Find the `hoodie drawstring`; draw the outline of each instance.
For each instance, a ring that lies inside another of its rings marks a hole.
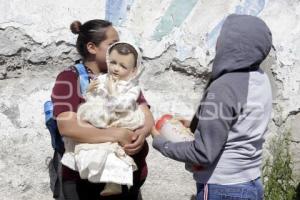
[[[204,200],[208,200],[208,185],[207,182],[204,186]]]

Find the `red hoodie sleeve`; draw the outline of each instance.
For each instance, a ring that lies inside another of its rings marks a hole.
[[[147,105],[150,109],[150,106],[146,100],[142,92],[141,91],[139,98],[138,96],[137,103],[140,105],[144,104]]]
[[[78,77],[76,72],[75,69],[69,68],[62,72],[58,75],[54,86],[52,91],[52,95],[51,96],[54,107],[54,116],[57,117],[60,113],[69,111],[76,112],[80,103],[83,102],[83,99],[80,92],[79,83]]]

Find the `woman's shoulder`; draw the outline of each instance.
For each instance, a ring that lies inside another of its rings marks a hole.
[[[74,66],[70,66],[64,69],[57,75],[57,79],[56,79],[57,81],[62,80],[60,81],[64,80],[66,81],[76,79],[77,81],[78,74],[77,76],[77,72]]]
[[[62,70],[59,74],[59,75],[62,74],[72,74],[77,75],[77,70],[76,72],[75,66],[72,65],[72,66],[67,67]]]
[[[77,72],[74,65],[73,65],[71,66],[70,66],[64,69],[64,71],[63,69],[61,73],[66,72],[74,73],[77,74]]]

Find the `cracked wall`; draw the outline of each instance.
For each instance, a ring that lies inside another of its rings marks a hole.
[[[51,156],[50,139],[43,125],[42,104],[49,96],[56,74],[79,58],[74,47],[76,36],[71,33],[69,29],[70,23],[75,20],[85,21],[96,18],[105,18],[111,20],[121,34],[121,38],[133,40],[143,49],[143,61],[146,69],[142,77],[142,85],[146,98],[152,106],[152,110],[155,117],[165,113],[180,114],[188,118],[193,115],[209,76],[214,55],[214,46],[225,17],[230,13],[250,14],[258,16],[265,20],[273,34],[274,49],[264,63],[263,67],[270,77],[274,96],[272,121],[270,125],[270,135],[283,134],[289,129],[293,135],[291,149],[293,150],[295,165],[294,173],[300,179],[300,159],[296,156],[300,150],[299,125],[300,100],[300,71],[299,67],[300,61],[300,2],[295,0],[229,0],[225,2],[220,0],[211,1],[207,0],[195,1],[175,0],[151,0],[147,1],[137,0],[91,0],[88,5],[82,0],[74,2],[70,0],[61,1],[57,3],[44,0],[13,0],[11,1],[1,1],[0,14],[0,136],[1,143],[0,164],[1,171],[7,171],[8,175],[0,174],[0,194],[4,194],[9,199],[25,199],[32,195],[39,199],[51,199],[49,189],[45,157]],[[152,170],[150,175],[154,181],[149,180],[142,192],[151,199],[160,199],[160,195],[152,191],[159,189],[155,181],[162,178]],[[194,192],[192,181],[187,182],[187,186],[169,194],[170,199],[187,199],[190,194]],[[173,161],[158,161],[181,169],[176,175],[181,178],[180,172],[188,181],[191,177]],[[154,166],[153,161],[157,162],[159,154],[152,153],[150,157],[150,167]],[[32,180],[31,175],[36,173],[37,179]],[[22,153],[19,149],[26,149],[29,153]],[[165,173],[172,174],[171,168]],[[21,166],[22,177],[18,171]],[[40,150],[40,154],[35,153],[36,149]],[[15,163],[18,168],[11,168]]]
[[[53,42],[46,45],[37,42],[31,37],[25,33],[23,29],[11,27],[7,27],[0,30],[0,42],[1,40],[0,49],[0,79],[13,78],[22,77],[22,70],[34,70],[34,66],[57,65],[64,65],[67,63],[72,63],[78,56],[76,50],[73,45],[64,41]]]

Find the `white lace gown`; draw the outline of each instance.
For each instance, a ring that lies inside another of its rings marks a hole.
[[[128,81],[118,81],[113,83],[109,81],[109,75],[105,74],[106,75],[100,75],[97,79],[98,84],[96,90],[86,93],[86,102],[80,105],[76,115],[82,120],[86,121],[99,128],[120,127],[134,130],[144,125],[144,114],[137,104],[137,100],[140,94],[141,90],[135,79]],[[66,151],[62,159],[62,163],[66,166],[74,170],[78,171],[82,179],[87,179],[91,182],[99,183],[100,182],[106,183],[108,182],[131,186],[133,183],[133,172],[138,168],[131,157],[127,155],[122,148],[116,143],[111,143],[89,144],[86,143],[76,144],[71,139],[65,138],[65,147]],[[109,89],[109,84],[111,88]]]

